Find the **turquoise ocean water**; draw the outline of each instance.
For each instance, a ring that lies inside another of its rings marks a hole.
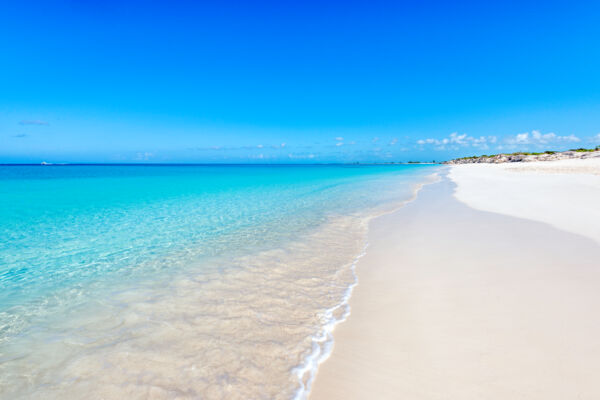
[[[348,290],[355,282],[353,264],[366,246],[366,225],[370,217],[394,209],[413,196],[416,188],[437,170],[429,166],[114,166],[0,166],[0,398],[302,398],[308,391],[316,366],[329,349],[332,325],[345,317]]]

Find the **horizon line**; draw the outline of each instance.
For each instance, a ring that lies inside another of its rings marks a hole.
[[[0,163],[0,166],[38,166],[42,167],[63,166],[286,166],[309,165],[389,165],[408,164],[412,165],[417,164],[439,164],[442,162],[421,162],[417,161],[399,162],[342,162],[320,163],[89,163],[85,162],[71,163]]]

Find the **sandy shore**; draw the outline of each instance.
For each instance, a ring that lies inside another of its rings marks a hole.
[[[600,318],[597,311],[600,306],[600,247],[596,229],[585,228],[582,221],[587,220],[587,225],[600,226],[595,204],[600,204],[596,175],[557,175],[555,171],[511,171],[507,165],[485,171],[477,165],[452,167],[451,177],[458,182],[458,198],[472,207],[454,198],[455,183],[449,179],[425,187],[416,200],[397,212],[374,220],[371,224],[369,249],[358,265],[359,283],[351,299],[352,315],[336,329],[333,355],[320,367],[310,399],[321,399],[600,399]],[[536,210],[544,202],[549,204],[547,215]],[[563,216],[578,217],[576,224]],[[545,196],[542,202],[534,196]]]
[[[457,183],[456,198],[474,208],[513,216],[545,222],[560,229],[590,237],[600,243],[600,158],[581,160],[566,160],[550,162],[511,163],[501,164],[469,164],[451,167],[450,178]]]

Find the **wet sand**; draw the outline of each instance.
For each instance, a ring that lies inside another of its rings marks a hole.
[[[594,399],[600,398],[600,319],[597,311],[600,306],[600,245],[592,238],[559,229],[546,223],[477,210],[457,200],[453,195],[457,185],[445,177],[440,183],[425,186],[416,200],[395,213],[371,221],[368,250],[357,266],[359,282],[350,301],[352,315],[334,331],[335,343],[332,356],[320,367],[310,398],[314,400],[325,399]]]

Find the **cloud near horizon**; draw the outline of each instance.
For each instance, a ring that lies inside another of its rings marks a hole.
[[[265,149],[263,150],[272,149],[278,150],[286,148],[287,144],[283,142],[276,145],[267,145],[263,144],[253,145],[231,146],[216,145],[205,147],[191,147],[186,150],[192,151],[225,151],[248,150],[258,150]]]
[[[288,156],[289,159],[315,159],[317,156],[315,154],[311,153],[289,153]]]
[[[497,142],[497,136],[484,136],[476,137],[470,136],[465,133],[461,134],[454,132],[447,137],[442,139],[438,139],[430,138],[418,140],[417,144],[421,146],[430,145],[434,145],[436,150],[456,150],[462,147],[473,147],[483,149],[489,148],[489,144],[493,144]]]
[[[573,134],[560,136],[553,132],[543,133],[537,129],[530,132],[525,132],[514,135],[510,135],[499,138],[496,136],[483,136],[475,137],[465,134],[451,133],[448,137],[440,139],[433,138],[421,139],[416,142],[420,149],[424,150],[427,145],[433,146],[434,150],[442,151],[451,150],[458,150],[462,148],[474,148],[484,150],[494,147],[496,150],[511,149],[534,147],[538,148],[550,146],[557,146],[580,142],[582,139]],[[589,140],[595,140],[600,141],[600,133]]]
[[[533,130],[531,133],[527,132],[515,135],[514,137],[510,137],[505,141],[509,145],[543,145],[557,143],[579,142],[580,140],[578,137],[572,134],[565,136],[559,136],[552,132],[544,134],[537,130]]]
[[[135,161],[147,161],[153,158],[154,157],[154,153],[150,152],[137,152],[134,158]]]

